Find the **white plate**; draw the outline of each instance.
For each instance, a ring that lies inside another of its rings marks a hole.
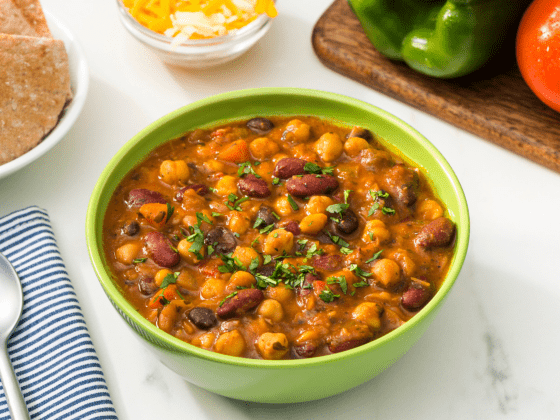
[[[63,40],[69,59],[69,69],[70,73],[71,87],[73,94],[73,99],[64,112],[56,127],[43,140],[40,144],[23,155],[10,162],[0,165],[0,179],[7,176],[31,163],[51,149],[55,145],[65,136],[76,120],[82,109],[87,95],[89,80],[89,73],[86,60],[82,50],[79,44],[74,36],[65,25],[47,11],[44,11],[47,22],[53,38]]]

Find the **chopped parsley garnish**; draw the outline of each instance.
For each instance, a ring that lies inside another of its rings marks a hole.
[[[344,247],[349,248],[350,244],[340,237],[335,235],[331,235],[328,231],[325,231],[332,241],[334,243],[342,247]]]
[[[352,271],[360,278],[364,280],[366,280],[366,278],[372,276],[372,274],[364,271],[359,267],[355,264],[351,264],[349,267],[350,271]]]
[[[370,263],[376,260],[380,257],[381,253],[385,250],[381,250],[376,253],[369,259],[364,262],[366,263]]]
[[[207,216],[202,213],[196,212],[197,221],[197,225],[189,227],[193,233],[185,239],[192,244],[188,250],[188,251],[194,253],[199,260],[204,258],[200,252],[204,245],[204,233],[201,229],[201,225],[203,221],[207,222],[211,224],[212,223]]]
[[[290,194],[288,194],[287,197],[288,202],[294,211],[298,211],[299,210],[299,206],[298,205]]]
[[[336,294],[335,294],[328,288],[324,288],[319,295],[319,299],[320,297],[324,302],[329,303],[333,301],[334,301],[335,298],[339,298],[341,296]]]
[[[343,214],[349,207],[348,200],[349,194],[354,190],[344,190],[344,203],[340,203],[334,204],[331,205],[326,208],[326,211],[333,214],[338,214],[340,218],[331,217],[331,219],[338,223],[340,223],[343,216]]]
[[[280,185],[281,181],[280,178],[273,177],[272,182],[273,185]]]
[[[230,272],[231,273],[238,271],[246,271],[246,268],[237,257],[232,257],[233,252],[229,254],[221,254],[220,257],[224,263],[224,264],[218,267],[218,270],[222,273]]]
[[[345,247],[341,247],[340,250],[341,253],[345,255],[350,255],[353,251],[349,248]]]
[[[212,217],[219,217],[224,215],[222,214],[223,213],[213,212],[211,213]]]
[[[254,248],[254,245],[258,243],[259,243],[259,237],[257,237],[252,241],[250,246]]]
[[[236,195],[232,193],[228,195],[228,200],[226,203],[226,207],[233,211],[237,211],[241,212],[243,210],[240,206],[240,204],[250,199],[250,197],[246,197],[240,198]]]
[[[244,162],[239,165],[239,168],[237,174],[241,177],[248,174],[252,174],[257,178],[261,178],[261,176],[256,173],[252,167],[252,163],[250,162]],[[258,166],[257,163],[254,163],[255,166]]]
[[[143,263],[148,259],[146,258],[138,258],[136,259],[132,260],[133,264]]]
[[[327,280],[327,284],[339,284],[339,285],[341,289],[344,294],[347,294],[348,287],[347,282],[345,276],[341,275],[342,276],[334,277],[336,276],[329,277],[325,280]]]
[[[168,203],[166,203],[167,205],[167,213],[166,211],[167,216],[165,221],[167,224],[167,222],[171,217],[174,212],[174,207],[172,206]]]
[[[318,165],[312,162],[307,162],[304,167],[304,169],[307,173],[314,174],[320,174],[331,175],[333,174],[334,166],[322,168]]]
[[[274,228],[274,224],[266,225],[266,223],[263,218],[258,217],[255,222],[253,226],[253,228],[258,228],[264,225],[264,227],[260,229],[259,230],[260,233],[267,233],[273,230]]]
[[[173,273],[170,273],[165,276],[160,286],[160,289],[164,289],[171,284],[175,284],[180,273],[181,272],[177,272]]]
[[[257,258],[253,258],[250,263],[248,269],[250,272],[254,272],[254,271],[259,265],[259,259]]]
[[[381,207],[379,203],[377,202],[379,198],[388,198],[389,194],[388,193],[381,190],[376,191],[372,190],[369,190],[369,195],[373,198],[374,202],[368,213],[368,217],[372,215]],[[395,210],[389,207],[383,206],[381,210],[383,214],[387,215],[391,214],[395,214]]]
[[[219,307],[220,307],[224,304],[226,300],[233,297],[237,295],[239,293],[236,291],[232,293],[227,296],[219,303]]]

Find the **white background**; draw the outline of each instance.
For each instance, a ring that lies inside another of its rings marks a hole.
[[[33,204],[48,210],[61,252],[74,285],[102,366],[120,420],[157,419],[432,419],[560,419],[560,273],[560,175],[535,164],[329,70],[316,58],[310,42],[312,28],[332,0],[282,0],[278,6],[280,14],[269,32],[253,50],[231,64],[205,71],[189,71],[168,67],[126,33],[119,21],[114,0],[42,0],[43,7],[68,26],[84,49],[91,72],[90,89],[83,112],[65,139],[32,165],[0,181],[0,216]],[[440,313],[421,340],[395,365],[368,383],[343,394],[321,401],[290,405],[264,405],[225,399],[189,384],[160,364],[132,333],[106,299],[90,264],[85,243],[85,217],[89,196],[100,173],[115,152],[138,131],[161,116],[201,98],[230,90],[274,86],[314,88],[344,94],[379,106],[412,125],[434,143],[454,169],[466,193],[471,215],[471,241],[464,267]]]

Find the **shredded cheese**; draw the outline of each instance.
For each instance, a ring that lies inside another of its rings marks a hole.
[[[177,41],[181,39],[206,39],[224,35],[241,28],[253,21],[261,14],[266,14],[272,18],[277,16],[274,0],[123,0],[123,3],[133,17],[141,24],[149,29],[170,37],[175,37]]]

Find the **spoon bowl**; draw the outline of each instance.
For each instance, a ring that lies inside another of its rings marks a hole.
[[[16,272],[10,263],[4,255],[0,253],[0,375],[8,406],[13,420],[29,419],[29,415],[14,372],[12,367],[7,348],[8,340],[17,326],[23,310],[23,292],[20,280]]]

